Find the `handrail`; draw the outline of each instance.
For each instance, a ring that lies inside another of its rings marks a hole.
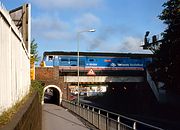
[[[140,125],[144,127],[153,128],[151,129],[158,130],[162,130],[164,129],[148,124],[141,121],[139,121],[135,119],[124,116],[113,112],[111,112],[107,110],[93,106],[85,104],[80,103],[78,104],[75,102],[64,100],[62,102],[62,105],[68,109],[69,109],[79,115],[83,118],[84,118],[82,114],[81,116],[82,110],[80,113],[80,109],[82,109],[87,113],[84,113],[88,115],[88,112],[91,112],[92,114],[93,116],[93,114],[97,116],[98,114],[98,123],[101,122],[101,120],[100,119],[105,116],[106,120],[107,120],[105,125],[104,123],[103,125],[107,126],[108,124],[109,126],[108,121],[112,121],[116,124],[113,125],[117,126],[117,130],[119,130],[120,125],[122,127],[123,125],[123,130],[127,130],[131,129],[133,130],[137,130],[137,129],[139,126]],[[122,118],[130,122],[131,125],[127,124],[123,122],[122,123]],[[114,118],[109,117],[109,115],[112,115],[117,117],[117,119],[112,119]],[[108,113],[106,115],[102,114],[102,112]],[[99,123],[98,125],[98,126],[97,126],[96,125],[92,123],[94,125],[97,127],[100,127],[99,126]],[[74,110],[77,110],[77,108],[79,109],[78,112]],[[95,108],[98,112],[94,111]],[[108,126],[106,130],[110,130],[108,128]],[[90,109],[91,107],[92,109],[92,110]],[[87,121],[89,121],[91,123],[88,119]],[[71,107],[69,106],[72,105]]]

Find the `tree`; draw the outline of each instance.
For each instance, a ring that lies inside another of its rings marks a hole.
[[[34,62],[38,62],[40,59],[40,57],[38,55],[38,50],[37,52],[38,45],[35,41],[35,40],[34,38],[31,42],[31,56],[32,56],[31,60]]]
[[[163,4],[164,9],[159,17],[167,26],[167,29],[164,31],[163,36],[163,42],[160,47],[160,49],[157,53],[161,70],[166,76],[166,77],[164,80],[168,87],[172,89],[173,87],[176,91],[177,90],[177,86],[180,86],[179,82],[180,80],[180,0],[169,0]]]

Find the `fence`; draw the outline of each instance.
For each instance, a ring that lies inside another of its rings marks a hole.
[[[20,100],[29,92],[30,82],[30,62],[29,53],[26,49],[25,45],[23,41],[21,33],[19,31],[12,20],[8,12],[2,4],[0,1],[0,114],[7,109],[13,105],[19,100]]]
[[[79,105],[74,102],[67,101],[63,100],[62,102],[62,106],[66,107],[66,108],[80,116],[101,130],[163,130],[162,128],[156,127],[152,125],[133,119],[127,117],[111,112],[92,106],[83,104],[79,104]]]

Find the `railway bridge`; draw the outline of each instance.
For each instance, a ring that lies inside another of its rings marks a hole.
[[[70,89],[69,87],[73,85],[77,86],[77,82],[78,82],[77,78],[79,77],[75,76],[62,76],[60,70],[63,68],[57,67],[37,67],[36,70],[36,79],[41,81],[44,87],[43,93],[44,92],[49,88],[53,89],[55,93],[57,93],[56,97],[57,96],[59,96],[57,103],[54,104],[60,104],[62,99],[69,99],[70,97]],[[79,82],[81,86],[94,85],[99,85],[97,86],[104,85],[109,85],[113,83],[139,83],[144,81],[144,77],[142,76],[80,76],[79,78]],[[42,102],[44,102],[43,100]]]
[[[80,92],[85,88],[89,90],[93,86],[100,87],[105,86],[107,91],[111,91],[115,88],[122,88],[126,89],[129,87],[131,91],[133,86],[141,90],[142,92],[143,83],[147,83],[147,75],[146,68],[148,64],[152,62],[153,55],[145,54],[132,54],[110,53],[84,52],[80,52],[80,63],[77,67],[77,59],[76,52],[44,52],[43,63],[44,65],[36,68],[36,79],[42,81],[44,88],[44,95],[50,89],[57,94],[55,94],[57,99],[56,104],[60,104],[63,98],[69,100],[71,96],[71,92],[77,91],[77,84],[79,83],[80,88]],[[158,101],[159,97],[157,87],[152,85],[148,88],[152,90]],[[43,96],[43,98],[42,104],[45,100]],[[79,77],[78,74],[78,66],[79,68]]]

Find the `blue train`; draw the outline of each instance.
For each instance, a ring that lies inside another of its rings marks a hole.
[[[110,53],[92,52],[80,52],[79,63],[80,67],[89,68],[127,68],[132,69],[137,68],[141,68],[145,69],[150,62],[151,64],[153,55],[151,54],[140,54],[122,53]],[[77,52],[64,52],[58,51],[60,52],[44,52],[43,60],[45,61],[46,66],[59,66],[64,67],[73,66],[77,66]]]

